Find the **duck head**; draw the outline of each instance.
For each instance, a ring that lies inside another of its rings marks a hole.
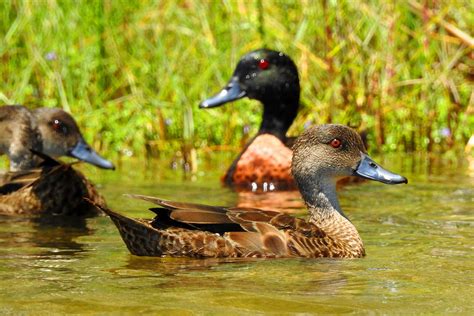
[[[103,158],[86,143],[73,117],[63,110],[55,108],[40,108],[33,111],[34,116],[35,116],[42,139],[42,152],[47,155],[54,157],[64,156],[68,156],[76,158],[101,168],[108,169],[115,169],[114,165],[109,161]]]
[[[216,107],[235,100],[245,97],[263,102],[264,110],[262,123],[259,133],[272,133],[282,139],[296,116],[299,106],[300,89],[298,72],[295,63],[284,53],[267,49],[260,49],[251,52],[242,57],[238,63],[231,78],[225,87],[218,93],[212,97],[201,102],[199,108],[209,108]]]
[[[4,154],[8,155],[10,162],[10,171],[14,171],[27,170],[33,168],[37,165],[37,158],[30,150],[42,151],[41,136],[37,127],[36,122],[31,112],[26,108],[20,105],[6,105],[0,107],[0,155]]]
[[[408,183],[407,179],[400,175],[390,172],[372,160],[367,154],[363,143],[358,133],[346,126],[331,124],[313,127],[304,132],[296,141],[293,148],[292,172],[298,186],[306,202],[312,205],[319,204],[315,200],[319,193],[326,191],[329,200],[334,208],[339,209],[335,195],[334,181],[341,176],[356,176],[388,184]]]

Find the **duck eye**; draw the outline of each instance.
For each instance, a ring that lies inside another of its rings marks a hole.
[[[264,59],[260,59],[258,66],[261,70],[266,70],[269,66],[270,64],[268,60]]]
[[[338,139],[337,138],[333,139],[330,143],[330,145],[334,148],[339,148],[342,144],[342,142]]]
[[[51,123],[52,128],[56,131],[65,134],[67,134],[68,130],[66,126],[60,120],[56,119],[54,119]]]

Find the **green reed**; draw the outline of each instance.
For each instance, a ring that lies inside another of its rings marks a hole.
[[[238,0],[208,1],[189,0],[185,1],[7,1],[0,2],[0,103],[23,103],[29,106],[60,106],[74,114],[93,146],[107,154],[146,156],[198,149],[236,149],[246,137],[243,126],[250,126],[250,134],[255,133],[261,117],[258,102],[245,99],[218,109],[198,110],[199,101],[216,92],[225,84],[240,56],[249,51],[264,46],[284,51],[294,58],[299,68],[302,85],[302,110],[289,133],[296,135],[309,123],[340,123],[367,130],[371,151],[418,151],[439,152],[462,149],[474,130],[472,48],[440,26],[440,21],[446,21],[466,32],[472,31],[474,4],[467,0],[425,2],[420,14],[404,1],[328,1]],[[422,13],[433,9],[432,17]]]

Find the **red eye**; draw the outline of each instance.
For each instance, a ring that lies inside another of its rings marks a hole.
[[[270,63],[266,60],[265,59],[261,59],[259,62],[258,67],[263,70],[267,69],[269,67]]]
[[[339,139],[336,138],[334,139],[330,142],[330,145],[334,148],[338,148],[340,147],[342,143]]]
[[[52,125],[53,129],[58,130],[60,130],[62,126],[62,124],[59,120],[55,119],[54,121],[53,119]]]
[[[67,134],[68,130],[64,123],[63,122],[57,119],[54,119],[51,123],[52,128],[56,131],[65,134]]]

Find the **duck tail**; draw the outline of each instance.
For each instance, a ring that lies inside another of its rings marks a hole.
[[[111,218],[117,228],[118,229],[123,240],[129,250],[133,255],[142,256],[161,256],[163,253],[160,246],[161,232],[150,225],[149,221],[130,218],[120,214],[106,207],[97,204],[89,200],[89,202],[93,204]]]

